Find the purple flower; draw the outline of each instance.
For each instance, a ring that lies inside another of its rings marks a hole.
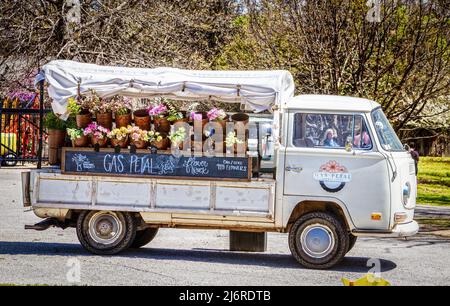
[[[195,121],[201,121],[202,119],[202,114],[200,113],[191,112],[190,115],[191,119]]]
[[[149,107],[148,109],[148,112],[150,116],[158,116],[166,112],[167,111],[167,107],[163,104],[160,104],[153,107]]]

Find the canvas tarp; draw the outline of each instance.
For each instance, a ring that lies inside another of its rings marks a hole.
[[[220,71],[186,70],[171,68],[159,68],[151,69],[102,66],[65,60],[54,60],[45,65],[37,79],[45,79],[48,84],[48,92],[52,100],[52,105],[54,112],[66,118],[67,114],[67,98],[78,96],[78,86],[81,94],[88,94],[91,89],[95,90],[102,98],[117,95],[146,98],[161,96],[177,100],[187,100],[204,101],[209,100],[232,103],[241,103],[248,109],[257,112],[269,109],[274,105],[287,102],[294,94],[294,82],[291,74],[287,71],[282,70],[268,71]]]

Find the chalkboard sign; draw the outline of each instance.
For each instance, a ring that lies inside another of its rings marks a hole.
[[[174,177],[206,179],[245,180],[251,180],[251,159],[248,157],[229,157],[183,156],[177,157],[171,154],[152,154],[148,151],[139,151],[133,154],[126,150],[116,154],[113,149],[103,149],[96,153],[93,149],[71,148],[63,148],[62,172],[70,174],[86,174],[119,176],[123,175],[127,176],[148,177]]]

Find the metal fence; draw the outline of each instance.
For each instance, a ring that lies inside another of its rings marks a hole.
[[[20,163],[24,164],[30,162],[36,162],[39,168],[42,161],[48,160],[48,155],[47,134],[44,129],[40,129],[41,116],[49,111],[40,108],[39,98],[35,96],[29,101],[19,101],[18,98],[12,99],[7,98],[0,100],[0,129],[1,133],[0,142],[0,160],[2,166],[14,166]],[[40,153],[40,138],[42,135],[42,148]]]

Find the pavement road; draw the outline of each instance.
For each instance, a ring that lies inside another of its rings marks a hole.
[[[359,239],[354,248],[338,266],[328,271],[308,270],[299,265],[290,254],[286,234],[268,233],[268,251],[263,253],[228,252],[228,232],[216,230],[195,230],[163,229],[149,245],[139,250],[130,250],[120,255],[101,257],[89,254],[79,244],[74,229],[52,229],[42,232],[24,230],[24,224],[33,224],[40,220],[31,212],[25,212],[21,205],[20,170],[1,168],[0,173],[0,284],[111,285],[222,285],[226,286],[245,285],[342,285],[341,277],[353,279],[359,278],[369,271],[367,264],[370,259],[379,259],[382,276],[394,285],[450,285],[450,239],[426,234],[422,234],[407,240],[401,239]],[[81,274],[73,273],[78,266]]]

